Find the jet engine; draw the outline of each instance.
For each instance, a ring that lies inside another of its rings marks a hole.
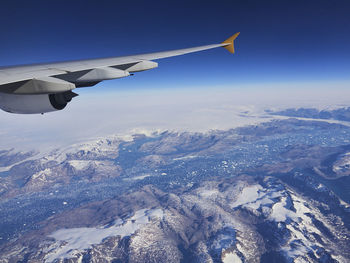
[[[50,112],[64,109],[68,103],[74,97],[79,95],[71,91],[66,91],[66,92],[47,94],[24,95],[14,94],[0,93],[0,108],[5,111],[11,113],[30,114],[34,114]]]

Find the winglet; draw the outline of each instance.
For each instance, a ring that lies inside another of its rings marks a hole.
[[[229,52],[233,54],[234,52],[234,41],[238,36],[241,33],[239,32],[238,32],[223,42],[221,43],[226,45],[222,46],[229,51]]]

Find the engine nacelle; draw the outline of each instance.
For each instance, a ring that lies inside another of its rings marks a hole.
[[[72,98],[79,95],[71,91],[66,91],[66,92],[51,94],[24,95],[0,93],[0,108],[6,112],[24,114],[34,114],[50,112],[64,109],[68,103],[72,100]]]

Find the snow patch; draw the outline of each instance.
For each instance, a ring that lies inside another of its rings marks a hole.
[[[173,158],[173,161],[186,160],[191,159],[198,158],[198,156],[193,155],[189,155],[187,156],[175,158]]]
[[[242,205],[247,204],[254,202],[263,196],[262,189],[261,185],[253,185],[244,188],[236,200],[232,205],[232,207],[237,207]]]
[[[142,174],[144,175],[137,176],[130,178],[127,179],[130,180],[141,180],[148,177],[153,176],[155,175],[149,174]]]
[[[236,253],[232,252],[230,253],[228,253],[224,254],[223,259],[222,257],[222,262],[225,263],[242,263],[242,261],[238,255]]]
[[[121,238],[132,235],[144,225],[148,223],[153,219],[159,219],[163,218],[163,211],[160,209],[150,209],[152,210],[143,209],[135,212],[135,214],[129,218],[125,220],[118,219],[114,225],[89,228],[85,227],[80,228],[62,229],[58,230],[50,235],[48,237],[54,238],[56,242],[51,245],[48,249],[49,252],[45,258],[45,262],[52,262],[57,259],[68,258],[72,258],[78,252],[91,248],[95,244],[99,244],[106,238],[113,236],[120,236]]]
[[[41,180],[45,180],[46,178],[46,176],[50,176],[52,173],[51,169],[49,168],[45,168],[47,169],[38,172],[32,175],[31,179],[33,180],[37,179]]]
[[[75,170],[80,171],[82,171],[88,169],[90,165],[92,162],[93,161],[85,160],[72,160],[68,162],[70,166],[72,166]]]
[[[270,215],[270,218],[278,222],[283,222],[287,220],[287,218],[292,218],[290,219],[296,220],[298,217],[295,212],[292,211],[286,208],[287,204],[287,199],[286,197],[282,197],[280,202],[274,204],[272,208],[272,211]]]
[[[218,191],[214,189],[208,190],[210,189],[202,190],[201,188],[199,195],[202,197],[207,198],[218,194]]]

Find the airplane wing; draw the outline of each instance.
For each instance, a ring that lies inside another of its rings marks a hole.
[[[95,85],[101,81],[126,77],[132,73],[147,70],[157,67],[159,63],[152,61],[155,60],[221,47],[226,48],[229,52],[234,53],[234,40],[238,37],[239,32],[219,44],[215,44],[190,48],[129,56],[73,61],[54,63],[6,67],[0,68],[0,108],[6,111],[14,113],[41,113],[63,109],[71,99],[78,95],[71,91],[79,87],[86,87]]]

